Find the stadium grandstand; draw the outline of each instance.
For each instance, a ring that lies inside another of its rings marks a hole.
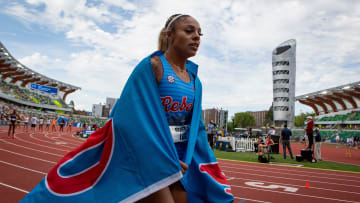
[[[0,41],[0,73],[1,77],[0,84],[0,98],[5,101],[8,101],[22,105],[32,107],[36,109],[44,109],[56,111],[70,112],[74,110],[65,103],[66,96],[82,88],[47,77],[25,66],[15,59],[3,45]]]
[[[1,116],[0,125],[7,125],[8,116],[12,109],[16,109],[22,116],[21,120],[24,120],[25,116],[37,115],[35,116],[38,117],[64,119],[67,123],[70,118],[77,127],[88,126],[94,124],[101,126],[105,125],[106,118],[94,118],[93,116],[85,115],[81,115],[80,111],[76,111],[72,103],[67,104],[65,101],[67,96],[81,88],[46,76],[37,72],[21,63],[13,57],[0,41],[0,118]]]
[[[336,136],[339,135],[341,140],[345,140],[349,137],[354,137],[355,134],[360,134],[360,81],[351,83],[302,95],[296,97],[296,101],[297,101],[312,108],[315,114],[314,124],[320,128],[322,133],[326,138],[328,140],[334,141]]]

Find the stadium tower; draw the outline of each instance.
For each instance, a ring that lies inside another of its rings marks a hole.
[[[276,127],[280,127],[286,124],[291,128],[294,127],[295,101],[295,87],[296,65],[296,42],[293,38],[282,43],[274,49],[272,53],[273,87],[273,109],[274,123]]]

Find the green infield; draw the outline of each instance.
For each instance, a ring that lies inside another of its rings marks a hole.
[[[270,160],[272,162],[282,164],[280,163],[299,165],[304,165],[301,167],[313,168],[330,170],[343,171],[353,172],[360,173],[360,166],[356,165],[347,164],[328,161],[321,161],[314,163],[304,160],[300,162],[296,161],[295,158],[291,160],[289,156],[287,159],[283,159],[283,155],[281,154],[272,154],[270,155],[274,158]],[[249,152],[227,152],[218,150],[214,150],[214,154],[218,159],[222,159],[238,161],[254,162],[259,163],[258,159],[258,155],[255,154],[257,153]]]

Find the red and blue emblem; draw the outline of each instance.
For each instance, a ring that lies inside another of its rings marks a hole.
[[[114,147],[114,137],[112,125],[112,120],[109,120],[105,125],[105,126],[92,134],[85,143],[69,153],[49,172],[45,178],[45,184],[47,189],[53,194],[59,196],[68,196],[77,195],[92,189],[101,178],[110,163]],[[93,155],[98,158],[94,160],[87,159],[87,157],[94,157]]]
[[[199,164],[199,168],[202,173],[205,173],[212,177],[218,184],[225,186],[224,190],[226,193],[231,195],[232,193],[230,186],[226,178],[224,173],[221,170],[217,162],[212,162],[214,163],[205,163]]]

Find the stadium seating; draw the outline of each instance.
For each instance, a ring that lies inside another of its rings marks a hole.
[[[3,81],[0,81],[0,91],[7,95],[14,97],[20,100],[32,103],[47,105],[55,105],[59,107],[67,107],[67,106],[64,101],[60,98],[58,98],[54,99],[49,96],[40,94],[29,90],[30,89],[25,89],[21,88],[16,85],[9,84]],[[55,104],[56,103],[62,104],[60,106]]]
[[[351,113],[348,113],[344,115],[338,115],[330,117],[324,117],[319,120],[320,121],[344,121],[348,119],[351,115]]]

